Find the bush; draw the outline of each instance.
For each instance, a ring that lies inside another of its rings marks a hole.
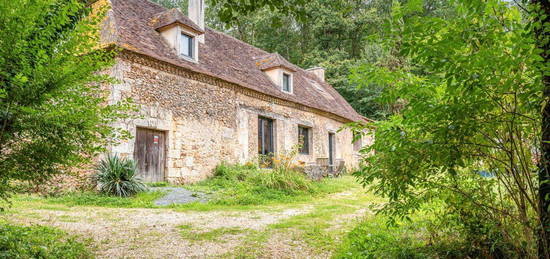
[[[192,190],[203,192],[215,192],[211,200],[212,203],[225,205],[250,205],[265,204],[273,202],[287,202],[306,199],[315,195],[329,193],[338,192],[345,188],[347,179],[340,181],[333,179],[326,179],[316,182],[309,179],[303,173],[282,167],[278,167],[274,169],[261,169],[256,165],[249,163],[245,165],[230,165],[223,163],[216,167],[213,177],[194,185],[189,186]]]
[[[255,176],[257,182],[261,185],[268,189],[279,190],[291,192],[308,191],[312,189],[312,184],[311,180],[307,178],[304,174],[294,171],[290,170],[286,170],[282,168],[276,168],[270,172],[257,174]]]
[[[455,239],[449,235],[444,238],[434,238],[428,230],[429,220],[417,217],[410,221],[401,222],[394,225],[387,225],[387,219],[381,215],[376,216],[367,218],[358,224],[344,239],[334,254],[332,259],[395,258],[411,259],[418,258],[485,258],[481,256],[472,256],[469,244]]]
[[[447,203],[441,201],[424,206],[420,210],[415,212],[406,220],[397,220],[381,213],[375,216],[366,218],[361,222],[346,236],[332,258],[447,258],[528,258],[526,250],[516,246],[502,238],[502,234],[496,225],[496,221],[492,221],[478,212],[476,207],[472,207],[465,201],[460,211],[454,211],[448,208]],[[463,221],[468,218],[467,224]]]
[[[128,197],[147,190],[146,186],[141,179],[136,176],[137,170],[137,166],[134,160],[124,158],[120,158],[117,156],[108,155],[105,159],[101,161],[97,169],[97,174],[94,176],[97,182],[101,193],[122,197]]]
[[[78,242],[72,237],[68,237],[64,232],[50,227],[38,226],[27,227],[10,225],[4,223],[0,223],[0,258],[42,258],[46,259],[51,258],[91,258],[92,256],[84,244]]]

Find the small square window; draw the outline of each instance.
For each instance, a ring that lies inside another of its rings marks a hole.
[[[194,41],[193,37],[190,36],[185,34],[182,34],[181,38],[180,49],[182,55],[190,58],[194,58]]]
[[[288,92],[292,92],[291,85],[291,76],[289,74],[285,73],[283,73],[283,91]]]
[[[300,126],[298,127],[299,143],[301,144],[300,151],[299,149],[300,154],[304,154],[308,155],[310,152],[310,128]]]

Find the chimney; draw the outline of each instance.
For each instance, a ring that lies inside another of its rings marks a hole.
[[[321,67],[316,67],[308,69],[307,70],[307,71],[317,76],[321,81],[325,82],[325,69]]]
[[[196,24],[202,29],[205,30],[205,7],[204,0],[189,0],[188,5],[188,17]],[[205,43],[205,38],[204,34],[197,37],[200,43]]]

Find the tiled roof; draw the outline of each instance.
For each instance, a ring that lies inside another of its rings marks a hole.
[[[298,68],[294,65],[289,62],[283,57],[280,54],[276,53],[269,53],[271,54],[264,55],[255,59],[256,64],[259,69],[263,71],[268,70],[273,68],[277,68],[282,67],[287,69],[293,72],[297,71]]]
[[[182,14],[178,9],[174,8],[175,9],[170,9],[160,13],[156,15],[151,19],[149,24],[158,30],[165,27],[169,26],[173,24],[180,24],[189,28],[200,34],[204,33],[204,30],[201,28],[187,17]]]
[[[120,47],[138,53],[199,73],[211,76],[278,98],[297,103],[333,114],[352,121],[363,121],[363,117],[356,112],[332,86],[322,81],[312,74],[290,63],[277,54],[272,54],[243,42],[223,33],[207,28],[205,30],[205,44],[200,43],[199,50],[199,63],[193,63],[179,56],[174,49],[170,48],[157,31],[152,21],[166,13],[167,9],[147,0],[111,0],[112,8],[112,16],[110,21],[110,31],[116,34],[109,37]],[[278,86],[274,84],[262,70],[263,64],[259,66],[257,62],[263,58],[269,59],[268,65],[277,64],[295,70],[293,75],[294,85],[293,94],[283,93]]]

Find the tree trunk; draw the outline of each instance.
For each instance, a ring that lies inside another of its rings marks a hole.
[[[550,214],[549,210],[550,206],[550,131],[550,76],[544,74],[543,78],[544,88],[543,93],[545,105],[542,114],[542,131],[541,154],[541,158],[539,162],[539,172],[538,176],[539,184],[538,196],[539,204],[539,213],[540,223],[538,237],[538,252],[539,258],[550,258]],[[550,60],[550,35],[548,31],[545,32],[544,26],[536,31],[537,41],[539,46],[543,51],[542,56],[546,66]],[[549,0],[531,0],[531,4],[535,6],[539,5],[541,9],[539,14],[535,19],[542,24],[546,24],[550,23],[550,4]]]

